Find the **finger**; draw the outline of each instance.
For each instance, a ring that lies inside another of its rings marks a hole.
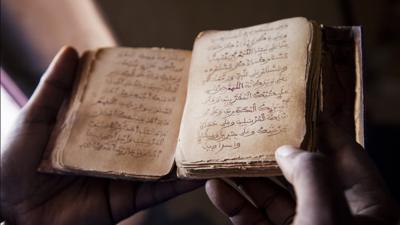
[[[353,214],[357,216],[369,215],[373,215],[377,217],[387,218],[395,221],[398,216],[398,208],[396,204],[389,194],[384,181],[375,165],[370,158],[365,150],[348,135],[338,126],[332,122],[325,122],[321,128],[320,137],[321,145],[328,156],[334,160],[334,167],[338,174],[342,174],[339,178],[346,197],[349,203]]]
[[[204,185],[204,181],[195,181],[177,180],[179,181],[161,182],[150,182],[146,183],[123,181],[111,181],[109,187],[109,195],[112,214],[114,221],[117,222],[132,215],[134,213],[141,210],[163,202],[184,193],[191,191]]]
[[[292,220],[294,216],[295,212],[295,203],[293,199],[288,192],[281,187],[274,183],[270,180],[265,178],[247,178],[243,179],[240,179],[240,185],[239,187],[249,195],[259,209],[262,209],[266,214],[268,218],[273,224],[278,225],[289,224]]]
[[[78,64],[78,54],[75,49],[68,47],[63,47],[56,55],[44,74],[41,79],[40,82],[33,95],[23,110],[24,114],[23,122],[43,122],[48,123],[54,121],[57,115],[59,109],[67,94],[69,94],[71,88],[75,77],[75,70]]]
[[[276,159],[286,179],[293,184],[297,200],[297,206],[295,224],[347,224],[350,220],[350,212],[344,198],[343,194],[337,185],[338,180],[333,172],[330,168],[329,163],[326,158],[319,154],[302,151],[291,146],[282,146],[276,150]]]
[[[232,223],[236,225],[249,224],[259,224],[272,225],[264,214],[252,205],[242,196],[238,192],[228,185],[223,182],[224,181],[213,179],[215,180],[208,180],[206,184],[206,191],[212,203],[223,213],[228,216]]]
[[[342,129],[332,122],[327,122],[321,125],[320,134],[320,145],[325,154],[326,154],[335,161],[334,165],[339,174],[343,174],[340,178],[345,188],[351,187],[354,183],[358,183],[360,178],[365,178],[365,174],[377,181],[383,182],[375,166],[363,148],[358,144],[354,140],[351,136],[346,134],[343,129]]]
[[[18,186],[28,187],[30,183],[38,182],[30,179],[37,179],[36,171],[41,159],[42,153],[48,142],[48,138],[51,131],[51,127],[40,124],[28,124],[31,122],[44,122],[53,120],[58,112],[58,108],[62,101],[65,95],[65,90],[71,86],[74,75],[74,71],[78,60],[76,51],[68,47],[62,49],[57,55],[47,70],[33,96],[24,107],[19,116],[17,122],[2,147],[1,162],[4,169],[2,175],[7,175],[7,187],[12,188]]]

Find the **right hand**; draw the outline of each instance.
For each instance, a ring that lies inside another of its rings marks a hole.
[[[296,197],[292,198],[288,192],[266,178],[248,179],[239,180],[240,186],[254,201],[257,207],[251,204],[237,192],[220,180],[209,180],[206,185],[206,191],[213,204],[229,217],[233,224],[237,225],[244,224],[269,224],[280,225],[292,223],[298,225],[361,224],[365,225],[396,224],[399,214],[399,210],[384,187],[383,181],[375,167],[362,147],[356,143],[334,124],[330,122],[322,126],[323,134],[321,140],[324,153],[312,153],[300,150],[290,146],[283,146],[276,151],[276,159],[286,179],[293,185]]]

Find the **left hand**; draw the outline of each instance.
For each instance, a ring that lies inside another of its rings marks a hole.
[[[73,83],[78,62],[78,53],[72,48],[67,47],[62,49],[55,58],[47,70],[33,96],[21,112],[15,127],[1,151],[1,217],[12,224],[56,224],[60,225],[67,224],[114,224],[135,213],[150,206],[160,203],[180,194],[190,191],[200,186],[202,182],[177,181],[160,183],[156,182],[148,183],[123,181],[68,175],[43,174],[36,172],[47,144],[61,104],[69,94]]]

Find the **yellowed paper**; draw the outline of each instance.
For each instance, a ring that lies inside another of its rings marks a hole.
[[[312,35],[310,22],[303,18],[294,18],[256,26],[228,31],[210,31],[200,34],[195,43],[192,58],[189,79],[187,100],[182,121],[176,158],[178,167],[185,163],[255,161],[266,160],[274,160],[274,153],[276,148],[284,144],[300,146],[306,132],[305,114],[306,108],[306,94],[308,49]]]
[[[74,124],[68,141],[60,160],[64,167],[72,169],[118,174],[149,176],[161,176],[167,174],[172,167],[181,117],[185,99],[188,69],[190,62],[190,52],[181,50],[113,48],[100,50],[96,53],[95,60],[91,66],[86,91],[82,97],[79,112],[70,119]]]

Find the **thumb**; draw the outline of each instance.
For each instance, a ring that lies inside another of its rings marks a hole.
[[[44,74],[43,75],[38,86],[30,99],[23,109],[23,122],[28,123],[39,123],[50,124],[54,123],[60,108],[66,97],[70,94],[76,75],[75,71],[77,67],[79,59],[78,53],[74,48],[65,46],[61,49],[54,58]]]
[[[292,146],[282,146],[276,150],[276,159],[285,177],[294,187],[296,195],[297,207],[295,221],[295,225],[306,224],[348,224],[350,221],[350,212],[344,197],[344,193],[340,189],[335,174],[331,168],[327,158],[320,154],[307,152],[296,148]]]

